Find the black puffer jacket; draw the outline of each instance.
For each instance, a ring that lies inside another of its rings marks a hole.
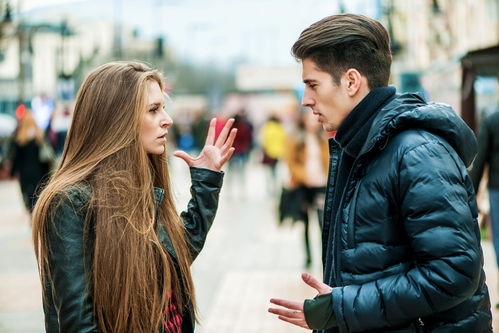
[[[329,248],[326,241],[323,248],[325,264],[332,265],[334,271],[328,283],[333,286],[332,299],[334,311],[339,327],[325,332],[464,332],[468,333],[491,332],[490,303],[483,270],[483,259],[477,222],[477,209],[473,186],[466,169],[476,154],[476,140],[472,132],[449,106],[425,102],[417,95],[405,94],[393,99],[376,115],[366,140],[351,169],[341,201],[337,222],[325,226],[323,238],[334,240]],[[330,145],[331,154],[330,179],[326,201],[325,217],[332,216],[334,181],[338,166],[339,145],[332,139]]]
[[[90,273],[90,258],[92,250],[84,240],[84,221],[90,196],[90,188],[68,189],[67,197],[55,212],[53,223],[49,223],[49,238],[51,249],[49,260],[49,272],[46,278],[44,306],[46,332],[53,333],[90,332],[94,333],[99,332],[94,313],[90,289],[87,283],[87,278]],[[191,192],[192,198],[188,205],[188,209],[181,214],[188,238],[192,260],[196,258],[203,246],[208,232],[213,222],[218,205],[218,197],[222,183],[223,173],[197,168],[190,168],[192,181]],[[169,237],[163,227],[158,227],[157,234],[164,248],[175,258],[177,258]],[[187,313],[183,315],[182,332],[189,333],[194,331],[193,308]],[[155,188],[154,193],[158,208],[164,197],[164,189]],[[159,327],[158,332],[163,330]]]

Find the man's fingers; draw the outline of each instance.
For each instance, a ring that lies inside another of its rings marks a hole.
[[[303,328],[309,329],[308,325],[307,325],[303,311],[303,302],[291,301],[280,299],[276,299],[272,298],[274,299],[270,299],[270,302],[284,308],[270,308],[267,310],[271,313],[278,315],[279,319]]]
[[[220,147],[224,144],[227,139],[227,134],[228,136],[229,131],[232,126],[234,122],[234,119],[232,118],[228,120],[225,125],[217,139],[216,138],[215,146]]]
[[[282,316],[278,316],[279,319],[284,321],[295,325],[306,329],[310,329],[304,319],[295,319],[289,318]]]
[[[303,311],[303,302],[291,301],[280,299],[276,299],[272,298],[271,300],[270,298],[270,302],[276,305],[278,305],[292,310],[296,310]]]
[[[332,288],[326,284],[318,280],[314,277],[311,275],[307,273],[302,273],[302,280],[307,284],[318,291],[320,293],[318,294],[323,294],[331,292]]]
[[[215,140],[216,124],[217,120],[216,118],[212,118],[209,125],[209,129],[207,135],[205,143],[207,145],[213,145]]]
[[[294,318],[297,319],[302,317],[303,315],[304,314],[300,311],[296,310],[290,310],[279,308],[269,308],[268,310],[269,312],[277,315],[286,317],[290,318]]]

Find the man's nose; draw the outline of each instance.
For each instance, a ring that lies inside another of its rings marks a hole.
[[[303,107],[309,107],[313,106],[314,102],[314,100],[305,94],[304,94],[302,98],[302,99],[301,103]]]

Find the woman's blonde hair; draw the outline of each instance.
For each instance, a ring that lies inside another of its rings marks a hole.
[[[31,140],[35,139],[38,144],[41,144],[43,140],[43,131],[38,127],[31,111],[28,109],[24,116],[20,119],[15,137],[15,141],[22,146],[26,145]]]
[[[91,193],[84,225],[86,245],[93,244],[90,249],[92,264],[89,286],[94,305],[94,311],[99,328],[103,332],[139,332],[150,333],[158,330],[168,308],[170,295],[174,295],[175,304],[181,313],[185,313],[189,306],[196,308],[193,284],[190,271],[191,260],[183,224],[174,206],[167,164],[166,152],[161,155],[148,155],[142,147],[139,137],[142,119],[146,109],[148,80],[156,81],[163,91],[165,81],[159,72],[137,62],[114,62],[100,66],[88,75],[78,93],[72,122],[60,165],[41,195],[34,210],[33,237],[42,283],[46,284],[49,254],[48,231],[51,227],[53,214],[70,187],[89,188]],[[157,224],[162,225],[168,233],[177,257],[177,264],[161,244],[156,233]],[[157,209],[152,186],[164,189],[165,193],[161,206]]]

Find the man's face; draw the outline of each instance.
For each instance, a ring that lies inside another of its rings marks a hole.
[[[302,60],[302,77],[305,87],[302,103],[302,106],[311,108],[314,115],[318,116],[318,120],[322,125],[325,131],[331,132],[337,130],[348,115],[355,106],[354,102],[348,94],[346,89],[348,82],[342,78],[339,86],[334,82],[333,78],[330,74],[319,69],[313,60],[307,59]]]

